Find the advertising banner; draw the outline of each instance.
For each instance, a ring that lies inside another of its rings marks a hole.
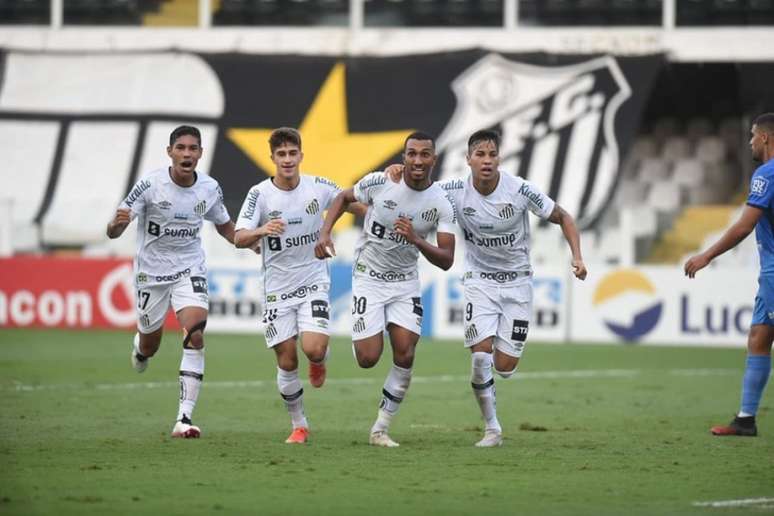
[[[752,314],[754,299],[757,288],[757,271],[748,269],[704,269],[693,280],[686,278],[679,267],[662,267],[653,266],[628,269],[595,267],[594,272],[585,282],[573,284],[571,316],[571,340],[578,342],[609,342],[708,346],[721,345],[745,346]]]

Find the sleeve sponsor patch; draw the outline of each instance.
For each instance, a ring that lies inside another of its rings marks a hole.
[[[754,177],[751,182],[750,190],[750,194],[760,196],[764,195],[767,191],[768,187],[768,179],[761,177]]]

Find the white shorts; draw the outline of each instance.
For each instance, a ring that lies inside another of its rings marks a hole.
[[[490,337],[494,337],[494,347],[507,355],[518,358],[522,355],[528,332],[529,323],[532,313],[532,302],[533,294],[531,277],[526,277],[519,281],[505,286],[483,281],[466,280],[464,284],[464,294],[465,306],[463,310],[465,347],[471,347]]]
[[[353,295],[352,312],[353,322],[352,337],[353,341],[361,340],[380,333],[391,323],[406,329],[421,336],[423,309],[421,303],[421,291],[419,279],[396,282],[387,282],[354,276],[352,289]]]
[[[206,277],[200,276],[184,276],[172,283],[153,285],[136,285],[137,292],[136,309],[138,320],[137,326],[140,333],[147,334],[159,329],[163,324],[168,310],[171,305],[175,312],[187,307],[199,307],[208,310],[209,306],[207,282]]]
[[[312,332],[326,335],[330,334],[329,325],[330,321],[329,306],[329,296],[327,290],[320,290],[307,298],[299,300],[295,304],[272,307],[268,302],[264,311],[263,320],[267,348],[271,348],[283,342],[304,332]]]

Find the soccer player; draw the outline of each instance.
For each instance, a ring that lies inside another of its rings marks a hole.
[[[766,113],[757,117],[752,124],[750,145],[753,159],[762,162],[752,176],[747,202],[740,217],[721,237],[717,242],[704,252],[690,258],[684,266],[685,275],[693,279],[697,272],[705,267],[715,258],[737,245],[755,230],[760,262],[759,288],[755,300],[754,311],[748,336],[746,366],[743,379],[740,410],[728,425],[713,426],[710,433],[717,436],[757,436],[756,415],[760,401],[771,372],[771,351],[774,338],[774,144],[774,113]]]
[[[183,354],[179,372],[180,398],[177,420],[172,431],[172,437],[199,438],[201,430],[190,421],[202,383],[204,371],[204,331],[209,309],[205,257],[201,243],[200,232],[204,219],[213,222],[219,234],[233,243],[234,226],[223,203],[223,194],[217,181],[206,174],[197,173],[196,167],[203,153],[200,131],[194,126],[179,126],[171,133],[167,153],[172,163],[171,167],[155,170],[137,182],[107,226],[107,236],[112,239],[119,237],[134,218],[138,218],[137,251],[134,261],[134,276],[137,295],[138,332],[134,338],[130,360],[136,371],[143,373],[160,346],[165,316],[171,304],[183,329]]]
[[[373,446],[398,447],[388,434],[389,427],[409,387],[416,346],[420,335],[423,311],[417,268],[418,254],[422,254],[435,266],[448,270],[453,263],[455,210],[446,193],[430,179],[436,159],[434,138],[416,131],[406,138],[403,155],[405,170],[399,183],[390,182],[382,171],[368,174],[353,187],[339,194],[329,210],[315,251],[319,259],[336,253],[330,234],[331,229],[348,204],[358,201],[368,205],[363,231],[358,241],[353,271],[353,346],[358,364],[364,368],[374,367],[383,352],[383,331],[387,328],[393,352],[393,365],[384,384],[377,419],[371,430],[369,442]],[[428,234],[437,228],[437,247],[424,240]]]
[[[573,219],[567,212],[528,181],[499,171],[499,157],[500,135],[496,131],[484,130],[473,133],[468,141],[467,161],[471,171],[469,177],[437,183],[452,197],[458,212],[458,221],[464,235],[465,244],[464,297],[464,343],[472,352],[471,385],[485,422],[485,436],[475,444],[479,447],[494,447],[502,444],[502,429],[497,417],[493,369],[503,378],[510,378],[516,371],[526,342],[532,311],[532,272],[529,253],[530,238],[528,212],[560,226],[572,252],[572,269],[575,276],[583,281],[588,274],[581,255],[579,234]],[[391,177],[395,177],[391,166]]]
[[[297,337],[301,337],[301,347],[309,362],[309,381],[315,387],[321,387],[325,381],[329,336],[329,292],[330,281],[327,263],[316,259],[314,245],[319,239],[323,213],[341,189],[326,178],[300,174],[299,168],[303,158],[301,136],[296,129],[282,127],[272,132],[269,141],[271,158],[276,168],[275,175],[250,188],[243,205],[236,226],[235,245],[240,248],[257,246],[263,238],[267,241],[262,246],[265,303],[264,320],[266,345],[275,351],[277,362],[277,385],[290,416],[293,429],[285,443],[298,445],[308,441],[309,427],[303,408],[303,390],[298,374]],[[365,206],[353,205],[353,212],[365,214]]]

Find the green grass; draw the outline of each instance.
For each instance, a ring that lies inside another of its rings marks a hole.
[[[737,408],[744,350],[529,344],[516,380],[497,380],[498,412],[507,438],[502,448],[481,450],[471,446],[482,434],[480,416],[468,382],[470,355],[457,341],[426,341],[420,344],[412,386],[390,433],[402,446],[397,449],[373,449],[366,444],[390,358],[388,351],[374,370],[357,369],[347,340],[334,339],[328,384],[322,389],[305,388],[306,411],[312,426],[312,442],[306,446],[285,446],[290,421],[276,390],[274,357],[258,336],[208,335],[205,383],[194,418],[204,431],[200,440],[173,440],[168,436],[177,410],[177,372],[180,355],[179,335],[169,334],[145,375],[136,375],[129,366],[130,334],[114,332],[72,332],[0,330],[0,514],[275,514],[279,515],[484,514],[763,514],[774,505],[722,509],[693,506],[696,501],[774,497],[774,426],[771,386],[763,399],[758,438],[713,438],[707,431],[711,424],[727,422]],[[614,376],[540,377],[538,372],[610,371]]]

